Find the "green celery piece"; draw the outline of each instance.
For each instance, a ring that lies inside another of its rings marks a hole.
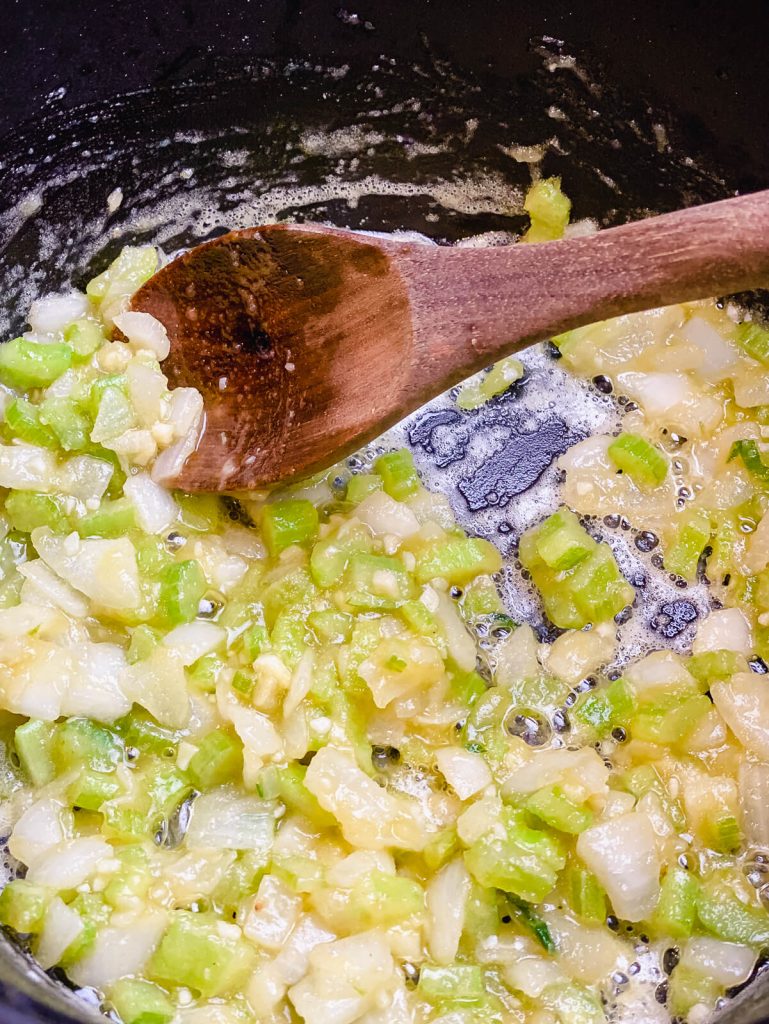
[[[280,799],[292,813],[298,814],[306,818],[315,825],[323,829],[332,828],[335,823],[334,817],[320,806],[316,798],[305,786],[306,767],[294,762],[283,768],[277,768],[273,784],[275,790],[274,796]]]
[[[374,470],[382,479],[383,488],[388,495],[397,501],[403,501],[417,492],[421,487],[421,482],[415,468],[412,455],[406,448],[380,455],[374,464]]]
[[[446,579],[449,584],[463,586],[479,575],[498,573],[502,564],[501,554],[487,539],[467,537],[465,538],[451,538],[443,542],[429,545],[420,551],[416,556],[415,576],[418,583],[425,584],[438,577]]]
[[[576,606],[581,616],[581,625],[605,621],[611,619],[635,600],[635,591],[620,572],[611,549],[607,544],[600,543],[587,560],[576,567],[570,582]]]
[[[123,748],[119,738],[111,730],[89,719],[83,718],[72,718],[66,720],[57,726],[52,740],[52,754],[54,763],[60,772],[84,767],[94,771],[110,772],[123,760]]]
[[[505,893],[505,897],[509,906],[510,915],[525,929],[531,932],[540,944],[547,952],[552,954],[556,952],[556,946],[547,923],[537,914],[531,904],[512,895]]]
[[[249,664],[251,664],[264,652],[269,648],[269,634],[265,625],[258,623],[247,628],[241,635],[239,639],[239,645]]]
[[[711,538],[712,528],[709,516],[702,511],[695,511],[687,515],[678,530],[675,541],[666,552],[664,558],[665,568],[691,582],[695,582],[700,556]]]
[[[558,874],[565,866],[565,855],[560,841],[549,833],[534,829],[527,825],[521,812],[510,808],[504,808],[501,821],[505,829],[505,836],[498,835],[494,829],[482,836],[465,851],[464,859],[470,873],[481,885],[500,889],[533,903],[542,902],[556,884]]]
[[[188,775],[171,763],[157,763],[149,768],[144,777],[145,783],[145,791],[149,801],[153,823],[159,817],[168,817],[192,791],[193,787]]]
[[[525,805],[526,809],[551,828],[570,834],[579,834],[593,824],[593,815],[590,810],[571,801],[558,785],[551,785],[538,790],[527,799]]]
[[[202,998],[208,999],[237,992],[246,982],[255,968],[256,950],[246,939],[221,936],[218,926],[219,922],[215,916],[207,914],[175,911],[172,922],[146,968],[151,979],[174,986],[186,986],[199,993]]]
[[[725,854],[732,854],[739,850],[743,841],[743,834],[737,819],[733,814],[727,814],[707,823],[707,845],[717,852]]]
[[[755,440],[739,440],[733,443],[729,456],[728,461],[740,458],[746,468],[755,478],[763,483],[769,483],[769,466],[764,461]]]
[[[200,791],[242,778],[243,768],[243,746],[240,740],[221,730],[217,730],[206,735],[201,741],[196,752],[192,757],[188,765],[187,770],[193,785]]]
[[[180,562],[175,562],[162,571],[160,578],[159,608],[163,618],[173,626],[192,621],[198,614],[199,606],[208,586],[200,564],[194,558]]]
[[[153,880],[147,863],[148,859],[143,846],[135,843],[116,850],[116,856],[123,862],[122,867],[110,875],[110,879],[103,893],[105,901],[116,909],[125,909],[136,907],[136,900],[146,900],[148,890]]]
[[[156,579],[170,566],[176,564],[173,557],[163,542],[159,538],[146,536],[138,539],[135,545],[136,549],[137,563],[140,572],[144,575]]]
[[[360,503],[364,498],[378,490],[382,490],[383,486],[382,477],[377,474],[372,473],[368,474],[357,474],[350,477],[347,483],[346,494],[347,501],[356,505]]]
[[[628,684],[621,678],[611,682],[608,686],[596,692],[588,692],[578,703],[573,712],[575,719],[595,730],[599,738],[609,735],[614,728],[627,725],[635,709],[635,698]]]
[[[403,602],[398,609],[398,613],[413,632],[419,635],[428,637],[438,643],[443,637],[443,630],[436,617],[419,599]]]
[[[101,274],[90,280],[86,286],[86,294],[95,305],[107,307],[109,312],[118,312],[111,307],[133,294],[155,271],[158,265],[157,251],[151,246],[126,246]]]
[[[530,219],[530,225],[520,241],[528,243],[538,243],[551,241],[561,238],[568,224],[571,210],[571,202],[562,190],[560,177],[553,177],[539,180],[529,188],[524,201],[524,209]]]
[[[564,506],[546,519],[536,531],[536,552],[549,568],[559,571],[571,569],[590,555],[596,548],[596,543],[587,533],[574,513]]]
[[[397,608],[405,601],[413,599],[416,595],[416,589],[410,576],[399,559],[381,555],[375,555],[357,551],[351,555],[342,582],[342,591],[347,605],[358,612],[388,610]],[[385,580],[384,585],[379,582],[380,578]]]
[[[735,327],[734,336],[738,343],[748,355],[765,365],[769,367],[769,331],[758,324],[751,322],[743,322]]]
[[[463,744],[467,749],[477,753],[482,753],[491,764],[497,764],[503,759],[508,750],[506,732],[504,728],[504,721],[511,706],[512,696],[502,688],[494,686],[487,689],[475,702],[468,716],[461,735]]]
[[[0,891],[0,923],[20,934],[36,934],[42,930],[44,917],[51,894],[47,889],[22,879],[13,879]]]
[[[307,893],[315,893],[324,886],[325,869],[315,858],[293,854],[284,854],[280,853],[273,857],[270,864],[271,872],[282,881],[294,892],[298,894]]]
[[[104,444],[118,437],[136,425],[136,416],[134,408],[124,390],[115,384],[103,388],[97,411],[94,415],[94,424],[89,438],[95,443]],[[92,385],[91,392],[100,383],[98,380]]]
[[[317,508],[307,499],[290,499],[263,506],[262,534],[269,553],[274,557],[292,545],[301,545],[313,540],[317,536],[319,520]]]
[[[460,1004],[471,1004],[480,1001],[485,994],[482,970],[478,965],[456,964],[448,966],[437,966],[426,964],[421,967],[417,990],[419,996],[431,1003],[438,1004],[445,1002]]]
[[[315,634],[323,643],[340,644],[345,642],[350,638],[352,627],[352,617],[347,613],[330,609],[314,611],[308,617],[308,623]]]
[[[212,900],[224,918],[235,917],[247,897],[253,898],[267,865],[264,854],[253,851],[240,851],[234,863],[227,870],[212,894]]]
[[[657,447],[653,445],[640,435],[622,432],[609,446],[608,453],[613,462],[639,486],[647,488],[656,486],[663,482],[668,472],[668,461]]]
[[[87,411],[94,420],[98,414],[105,392],[113,388],[122,393],[123,397],[127,399],[128,393],[128,385],[127,378],[122,374],[107,374],[96,378],[90,385],[86,405]]]
[[[38,527],[47,526],[55,533],[67,533],[70,527],[68,518],[64,510],[63,500],[57,496],[33,491],[20,491],[10,490],[5,501],[5,512],[13,528],[25,532],[29,532]]]
[[[54,728],[53,723],[31,719],[23,725],[16,728],[14,735],[14,746],[22,768],[35,787],[41,787],[52,781],[55,775],[55,768],[52,753],[52,743]]]
[[[643,741],[667,745],[678,743],[685,739],[712,707],[711,701],[704,695],[698,694],[681,699],[677,694],[651,705],[644,705],[636,713],[630,723],[630,729],[634,738]]]
[[[129,664],[134,664],[145,659],[151,654],[162,638],[162,634],[144,623],[132,629],[131,638],[127,654]]]
[[[436,872],[453,857],[457,850],[459,843],[456,829],[449,827],[433,835],[422,851],[422,857],[428,869],[432,872]]]
[[[272,648],[291,671],[295,668],[307,648],[308,629],[307,628],[306,613],[300,609],[296,610],[287,608],[279,614],[270,634],[270,642]]]
[[[154,822],[149,819],[145,808],[132,807],[118,801],[105,801],[100,809],[102,816],[102,832],[106,839],[117,840],[123,842],[134,842],[148,839]]]
[[[678,802],[672,798],[664,782],[653,765],[645,764],[634,767],[626,772],[621,778],[624,788],[639,800],[645,793],[652,792],[658,797],[665,813],[669,817],[677,831],[685,831],[687,826],[686,818]]]
[[[546,1008],[554,1013],[560,1024],[606,1024],[606,1016],[602,1005],[596,993],[578,982],[568,981],[548,984],[539,997]]]
[[[119,980],[109,988],[109,999],[123,1024],[169,1024],[176,1015],[176,1009],[166,994],[159,986],[142,979],[126,977]]]
[[[650,922],[651,927],[655,934],[670,937],[677,940],[688,938],[692,934],[697,918],[697,904],[700,888],[698,880],[690,873],[682,868],[674,866],[668,869],[661,883],[660,897]]]
[[[114,538],[120,537],[137,527],[135,508],[128,498],[121,498],[111,501],[107,500],[103,501],[98,509],[86,515],[77,521],[76,528],[81,537],[91,537]]]
[[[253,675],[241,670],[236,670],[231,681],[231,686],[234,691],[238,693],[246,700],[250,699],[254,691],[256,685],[256,681]],[[215,687],[209,692],[214,692]]]
[[[669,981],[667,1005],[670,1014],[676,1019],[685,1019],[691,1009],[696,1005],[713,1006],[723,990],[717,981],[684,964],[679,964],[673,972]]]
[[[769,915],[757,907],[750,907],[742,903],[726,886],[716,880],[704,883],[699,893],[696,902],[697,918],[704,929],[724,941],[756,945],[765,945],[769,940]]]
[[[423,913],[425,906],[425,892],[418,883],[408,878],[375,870],[358,879],[351,889],[324,888],[315,893],[313,900],[314,907],[324,919],[333,922],[333,927],[340,930],[354,930],[363,928],[382,927],[386,928],[402,923],[405,919]]]
[[[73,354],[72,349],[66,343],[56,343],[46,344],[19,337],[0,345],[0,381],[10,387],[24,390],[49,386],[69,368],[72,362]]]
[[[5,423],[7,428],[13,436],[28,443],[51,449],[59,449],[59,440],[52,430],[40,422],[40,408],[22,397],[17,397],[8,404],[5,411]]]
[[[85,361],[99,349],[107,340],[100,325],[96,322],[85,318],[81,318],[69,324],[63,332],[64,341],[73,349],[75,361]]]
[[[303,609],[309,614],[310,606],[319,592],[316,587],[308,570],[304,566],[291,570],[281,577],[268,585],[263,592],[263,602],[264,620],[268,629],[272,629],[280,612],[285,609]]]
[[[462,387],[456,399],[457,406],[466,411],[474,410],[506,391],[524,375],[524,366],[517,358],[511,356],[497,362],[479,381],[466,384]]]
[[[171,759],[175,756],[181,733],[162,726],[146,711],[135,705],[131,712],[114,723],[114,728],[126,746],[136,748],[141,752]]]
[[[452,695],[458,699],[465,707],[471,707],[488,691],[488,685],[481,675],[476,671],[467,672],[457,669],[450,671],[450,688]]]
[[[340,581],[352,556],[358,552],[367,553],[371,550],[372,542],[370,531],[364,526],[342,526],[342,532],[319,541],[313,547],[310,558],[310,570],[316,585],[325,589],[332,587]]]
[[[217,495],[213,494],[190,494],[182,492],[176,492],[175,496],[181,512],[181,521],[187,528],[197,532],[216,532],[221,521],[224,517],[224,509]]]
[[[606,893],[593,873],[580,864],[574,863],[568,871],[568,902],[577,916],[588,922],[602,923],[606,920],[607,910]]]
[[[40,415],[40,422],[51,429],[57,437],[62,448],[66,451],[81,451],[89,446],[92,426],[91,420],[79,408],[76,402],[69,398],[48,397],[39,405]]]
[[[121,792],[121,787],[114,774],[96,771],[84,770],[69,789],[69,797],[73,807],[80,808],[91,811],[99,811],[104,803],[115,798]]]
[[[60,958],[59,963],[66,968],[80,959],[90,950],[100,929],[107,924],[112,910],[100,894],[92,893],[78,893],[69,905],[70,909],[74,910],[80,915],[84,928],[77,937],[66,949]]]
[[[505,610],[495,583],[489,576],[479,576],[470,583],[465,589],[461,603],[462,611],[465,619],[471,622],[489,616],[504,614]]]
[[[721,650],[717,651],[705,652],[689,658],[686,664],[687,669],[703,686],[708,688],[711,681],[730,679],[734,674],[749,671],[747,659],[737,652],[729,650]]]

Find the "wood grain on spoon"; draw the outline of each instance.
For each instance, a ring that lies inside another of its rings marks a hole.
[[[153,314],[167,327],[172,349],[163,367],[172,386],[194,386],[203,392],[207,420],[200,444],[183,469],[177,484],[190,491],[258,488],[328,467],[434,396],[501,357],[560,332],[623,313],[760,287],[769,284],[769,192],[762,192],[652,218],[578,238],[542,244],[480,249],[440,247],[375,238],[326,227],[272,225],[233,232],[194,248],[159,271],[133,297],[132,308]]]

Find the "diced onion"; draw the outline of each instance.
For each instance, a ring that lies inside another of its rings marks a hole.
[[[167,529],[177,518],[179,509],[171,494],[152,480],[149,474],[142,472],[128,478],[123,487],[125,495],[129,498],[135,509],[138,523],[142,530],[150,534],[156,534]]]
[[[616,639],[614,630],[607,624],[602,624],[588,631],[569,631],[561,635],[548,647],[545,666],[550,673],[570,684],[574,685],[600,667],[610,662],[614,656]]]
[[[511,794],[530,794],[542,787],[554,784],[566,785],[583,791],[583,799],[593,795],[606,794],[609,770],[596,750],[585,747],[577,750],[561,749],[547,749],[533,755],[529,761],[511,772],[504,785],[503,792]]]
[[[97,604],[108,609],[129,610],[137,606],[140,599],[139,579],[135,550],[130,540],[125,537],[114,539],[80,539],[76,533],[66,538],[54,535],[47,526],[32,530],[33,543],[41,558],[63,579]]]
[[[738,353],[722,336],[713,326],[701,317],[695,316],[688,320],[681,329],[680,334],[687,341],[695,345],[702,353],[704,358],[700,371],[711,380],[716,381],[722,380],[726,373],[738,360]]]
[[[68,974],[77,985],[94,987],[102,990],[115,981],[126,976],[140,973],[149,960],[160,940],[168,922],[165,912],[151,911],[142,914],[128,923],[119,926],[109,925],[99,928],[93,945],[84,957],[68,968]]]
[[[202,396],[195,388],[177,388],[171,394],[168,421],[173,425],[175,434],[179,439],[158,456],[152,468],[152,478],[157,484],[170,485],[179,475],[187,459],[196,448],[203,427],[204,409]]]
[[[8,845],[11,855],[26,865],[31,864],[42,857],[48,850],[55,848],[70,836],[72,827],[72,814],[61,801],[53,797],[43,797],[30,805],[18,819],[11,834]]]
[[[731,730],[745,747],[762,760],[769,761],[769,688],[762,676],[749,672],[735,674],[728,682],[714,682],[711,686],[711,694],[715,704]]]
[[[753,650],[750,626],[743,613],[737,607],[712,611],[699,623],[692,648],[694,654],[724,650],[728,650],[747,655]]]
[[[396,501],[383,491],[376,491],[365,497],[355,510],[356,517],[371,529],[374,534],[379,536],[390,535],[405,539],[418,532],[420,527],[419,521],[412,510],[406,505]]]
[[[741,761],[738,778],[742,815],[742,823],[748,846],[760,850],[769,852],[769,764]]]
[[[46,449],[26,444],[20,444],[9,446],[0,446],[0,487],[22,490],[40,491],[46,493],[57,488],[58,482],[58,464],[55,455]]]
[[[133,348],[139,350],[144,349],[152,351],[159,361],[163,361],[168,355],[170,351],[170,344],[165,326],[152,315],[145,312],[133,311],[127,311],[113,317],[113,325],[119,329]]]
[[[462,671],[469,672],[475,668],[477,659],[476,642],[469,632],[454,602],[445,593],[439,593],[438,598],[436,616],[443,627],[449,655]]]
[[[200,658],[214,650],[225,642],[227,634],[223,628],[211,622],[199,621],[193,621],[176,627],[163,638],[163,644],[177,654],[184,666],[191,665]]]
[[[97,836],[88,836],[71,840],[48,849],[34,860],[27,873],[27,878],[30,882],[60,890],[75,889],[86,881],[95,870],[101,861],[112,856],[113,850],[109,843]]]
[[[638,694],[652,696],[655,690],[659,689],[663,690],[675,687],[694,688],[695,680],[686,669],[680,657],[675,652],[668,650],[660,650],[652,653],[627,667],[623,675]]]
[[[194,802],[192,815],[186,836],[188,848],[251,850],[267,853],[272,845],[275,827],[275,814],[273,805],[254,796],[241,795],[232,787],[223,786],[202,794]]]
[[[24,585],[21,596],[23,601],[48,605],[59,609],[76,618],[83,618],[88,614],[89,608],[88,603],[81,594],[58,576],[40,559],[35,559],[18,566],[18,571],[28,582]]]
[[[76,498],[85,504],[93,501],[97,502],[101,500],[109,484],[113,474],[113,467],[107,460],[85,455],[80,455],[68,459],[61,469],[59,483],[63,492]]]
[[[435,756],[438,769],[461,800],[465,800],[479,792],[491,783],[492,779],[491,773],[486,763],[480,755],[459,747],[445,747],[437,750]]]
[[[695,936],[688,941],[680,961],[682,966],[690,968],[703,975],[728,988],[741,984],[750,977],[756,958],[756,953],[750,947],[720,940],[707,936]]]
[[[443,866],[429,884],[426,895],[427,909],[426,933],[427,943],[431,958],[438,964],[448,964],[455,961],[461,935],[464,927],[467,900],[470,893],[471,879],[462,859],[457,858]]]
[[[28,318],[32,330],[40,334],[55,334],[63,330],[69,323],[86,315],[89,309],[89,305],[87,297],[81,293],[73,292],[65,295],[51,295],[35,300],[30,307]]]
[[[247,915],[243,924],[244,934],[257,945],[269,950],[276,952],[282,947],[295,925],[302,909],[302,899],[277,878],[268,874],[262,878],[251,908]]]
[[[46,910],[42,931],[36,948],[36,958],[42,968],[46,970],[57,964],[66,950],[80,935],[84,928],[84,922],[79,914],[64,903],[59,896],[54,896]]]
[[[659,895],[659,881],[660,865],[655,833],[648,815],[635,811],[601,823],[581,833],[577,842],[577,853],[605,888],[617,917],[632,921],[647,919],[655,906]]]
[[[128,668],[121,679],[122,690],[129,699],[143,706],[162,724],[171,728],[183,728],[189,719],[190,707],[182,657],[176,652],[163,646],[154,648],[149,657]]]
[[[509,689],[516,683],[522,680],[534,679],[539,675],[540,669],[538,659],[539,644],[532,628],[527,625],[520,625],[496,650],[496,666],[495,679],[497,684]]]

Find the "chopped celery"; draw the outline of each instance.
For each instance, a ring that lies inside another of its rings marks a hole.
[[[421,967],[417,989],[420,996],[432,1003],[450,1002],[459,1004],[474,1003],[482,999],[484,994],[483,974],[480,967],[475,965],[455,964],[448,966],[437,966],[426,964]]]
[[[524,365],[516,358],[511,356],[497,362],[479,381],[466,384],[461,388],[456,400],[458,407],[467,411],[476,409],[492,399],[508,390],[512,385],[524,376]]]
[[[487,683],[479,673],[475,671],[466,672],[459,670],[450,672],[450,686],[452,695],[467,707],[471,707],[488,689]]]
[[[51,429],[57,437],[62,448],[67,451],[80,451],[89,446],[92,424],[89,418],[78,407],[77,403],[69,398],[48,397],[40,405],[40,422]]]
[[[700,557],[711,536],[712,528],[709,516],[702,511],[695,511],[688,514],[678,529],[674,542],[666,552],[664,558],[665,568],[691,582],[695,581]]]
[[[553,177],[539,180],[529,188],[524,201],[524,209],[530,219],[530,225],[521,240],[528,243],[538,243],[561,239],[568,224],[571,211],[571,202],[562,190],[560,177]]]
[[[246,629],[240,637],[240,642],[241,648],[246,659],[249,663],[253,663],[259,655],[265,651],[269,646],[269,635],[266,627],[262,624],[256,624]]]
[[[471,874],[482,885],[498,888],[531,902],[541,902],[555,885],[559,871],[564,867],[565,857],[560,841],[548,833],[534,829],[527,825],[521,812],[510,808],[503,808],[500,824],[505,832],[496,828],[484,834],[464,852],[465,862]]]
[[[351,557],[342,582],[342,591],[344,595],[346,607],[359,611],[372,611],[394,609],[405,601],[413,599],[416,595],[413,582],[400,560],[386,556],[356,552]]]
[[[308,632],[305,612],[287,608],[278,615],[270,634],[270,643],[273,650],[284,663],[293,671],[306,649]]]
[[[100,929],[108,922],[112,910],[100,894],[79,892],[69,905],[70,909],[76,911],[81,918],[84,927],[75,940],[66,948],[59,961],[62,966],[66,967],[74,963],[86,954],[92,946]]]
[[[132,807],[120,802],[119,797],[117,801],[105,801],[100,808],[102,815],[102,832],[105,838],[117,840],[121,842],[134,842],[148,838],[153,823],[149,820],[145,811]]]
[[[712,707],[710,700],[702,694],[681,697],[675,693],[653,704],[643,705],[636,713],[629,724],[634,739],[661,744],[675,744],[685,739]]]
[[[725,814],[708,823],[709,827],[708,845],[715,851],[726,854],[736,852],[741,847],[743,840],[743,834],[736,816],[732,814]]]
[[[241,670],[237,670],[232,677],[231,686],[233,690],[242,696],[246,700],[250,699],[254,692],[256,685],[256,680],[253,674],[248,673]],[[215,686],[208,691],[213,693]]]
[[[713,979],[706,976],[692,967],[684,964],[679,964],[672,973],[669,983],[668,998],[668,1007],[671,1014],[677,1019],[685,1019],[690,1010],[695,1006],[703,1005],[711,1007],[721,993],[721,986]]]
[[[724,941],[731,942],[762,945],[769,942],[769,915],[757,907],[744,904],[727,886],[715,880],[704,884],[697,897],[696,904],[697,918],[704,929]]]
[[[223,933],[218,919],[210,914],[175,911],[172,921],[148,965],[148,975],[152,979],[175,986],[183,985],[194,990],[206,999],[233,993],[250,978],[255,966],[256,949],[243,938]]]
[[[157,269],[158,259],[156,250],[151,246],[126,246],[101,274],[90,280],[86,287],[86,293],[91,301],[100,306],[105,315],[114,315],[122,309],[124,300],[131,296]]]
[[[466,537],[468,538],[452,538],[445,541],[432,544],[419,551],[416,557],[415,577],[419,583],[427,583],[436,578],[444,578],[449,584],[462,586],[478,575],[495,573],[501,568],[502,562],[499,552],[490,542],[481,538]]]
[[[595,730],[599,738],[607,737],[615,727],[627,725],[635,709],[635,700],[629,685],[622,679],[613,680],[607,687],[596,692],[588,692],[580,700],[574,710],[574,719]]]
[[[639,435],[623,432],[609,445],[608,454],[617,467],[631,478],[633,482],[642,487],[653,487],[663,482],[668,472],[668,462],[659,449]]]
[[[81,318],[69,324],[63,332],[64,341],[72,348],[76,361],[86,360],[97,351],[106,340],[105,336],[100,325],[92,320]]]
[[[495,583],[490,577],[482,575],[473,580],[465,589],[461,604],[464,617],[471,622],[484,617],[500,614],[504,614],[504,608]]]
[[[404,448],[396,451],[381,455],[374,463],[375,472],[382,478],[382,482],[385,492],[397,501],[402,501],[414,494],[420,489],[421,483],[413,462],[413,458],[410,452]]]
[[[131,712],[123,718],[115,722],[114,728],[121,737],[126,747],[133,747],[144,753],[153,754],[161,756],[173,756],[181,734],[162,726],[147,712],[136,705]]]
[[[34,934],[41,931],[46,910],[51,894],[45,888],[22,879],[13,879],[0,891],[0,923],[21,934]]]
[[[200,741],[198,749],[191,759],[187,769],[192,783],[199,789],[204,790],[239,778],[243,771],[243,746],[240,740],[222,731],[217,730],[208,734]]]
[[[138,539],[135,545],[136,549],[137,566],[142,574],[154,578],[159,578],[163,571],[175,562],[173,557],[160,538],[146,536]]]
[[[330,588],[340,581],[352,556],[359,552],[369,552],[372,545],[370,532],[364,526],[352,526],[344,528],[336,534],[317,542],[313,547],[310,559],[310,569],[315,583],[322,588]]]
[[[225,917],[234,918],[246,898],[254,896],[266,866],[264,855],[257,851],[241,851],[234,862],[228,869],[214,890],[212,897],[214,904],[224,912]]]
[[[102,501],[99,509],[86,515],[77,521],[76,528],[81,537],[96,537],[113,538],[122,536],[137,527],[135,509],[132,502],[127,498],[122,498],[111,501]]]
[[[570,981],[568,982],[555,982],[545,987],[541,994],[541,998],[545,1007],[555,1014],[559,1024],[605,1024],[606,1018],[602,1004],[597,994],[578,982]]]
[[[14,746],[22,768],[35,786],[43,786],[52,781],[55,771],[52,753],[52,742],[54,727],[51,723],[39,720],[30,719],[27,723],[16,728],[14,735]]]
[[[5,425],[13,436],[28,443],[48,448],[55,449],[59,447],[59,440],[52,430],[41,422],[39,406],[34,405],[25,398],[17,397],[10,402],[5,410]]]
[[[176,498],[181,514],[181,521],[186,528],[198,532],[216,531],[224,514],[224,509],[217,495],[200,493],[192,494],[177,491]]]
[[[657,796],[665,813],[669,817],[677,831],[684,831],[687,827],[687,822],[679,803],[671,797],[670,793],[654,766],[649,764],[641,764],[624,773],[621,779],[624,786],[632,795],[639,799],[647,793],[652,792]]]
[[[124,374],[107,374],[97,378],[90,384],[86,404],[87,410],[94,419],[98,414],[105,392],[110,389],[115,389],[127,398],[128,383]]]
[[[201,599],[208,588],[206,580],[199,562],[192,559],[169,565],[161,574],[160,584],[159,608],[164,619],[174,625],[190,622],[197,616]]]
[[[314,539],[318,531],[318,511],[312,503],[304,499],[292,499],[265,505],[263,512],[262,527],[265,543],[271,555],[276,556],[290,546],[304,544]]]
[[[70,346],[64,343],[41,343],[19,337],[0,345],[0,382],[14,388],[25,389],[48,387],[70,367],[74,355]]]
[[[769,482],[769,466],[764,461],[756,442],[752,440],[737,440],[732,446],[729,456],[729,461],[739,457],[746,468],[754,477],[764,483]]]
[[[353,504],[357,505],[366,497],[370,494],[383,488],[383,484],[382,477],[377,474],[359,474],[351,476],[347,483],[346,494],[347,501]]]
[[[530,931],[545,950],[549,953],[556,953],[556,947],[547,923],[538,915],[530,903],[505,893],[510,916],[514,919],[526,930]]]
[[[172,764],[157,763],[150,768],[145,777],[145,791],[148,798],[153,822],[159,817],[166,817],[171,814],[186,797],[190,795],[193,788],[188,775]]]
[[[10,491],[6,497],[5,510],[10,523],[16,529],[29,532],[38,527],[47,526],[55,533],[61,533],[69,531],[69,521],[65,512],[63,500],[59,496],[31,491]]]
[[[578,834],[588,828],[593,822],[593,814],[588,808],[576,804],[570,800],[559,786],[551,785],[538,790],[527,799],[525,806],[527,810],[552,828],[565,833]]]
[[[398,609],[398,613],[413,632],[430,638],[437,642],[442,636],[442,629],[435,615],[419,599],[404,602]]]
[[[655,933],[664,936],[669,936],[675,939],[684,939],[691,935],[697,918],[697,903],[699,892],[699,884],[696,878],[685,869],[674,866],[668,869],[661,883],[659,900],[650,922]]]
[[[536,535],[535,545],[537,553],[549,568],[560,571],[571,569],[590,555],[595,548],[595,541],[587,534],[574,513],[565,507],[558,510],[542,523]]]
[[[159,986],[144,980],[127,977],[119,980],[109,990],[110,1001],[123,1024],[168,1024],[176,1015],[176,1009],[166,994]]]
[[[436,871],[446,863],[455,853],[458,847],[458,836],[455,828],[446,828],[432,837],[421,853],[426,865],[430,871]]]
[[[607,906],[606,893],[593,873],[580,864],[575,863],[569,869],[567,876],[568,890],[568,901],[575,914],[580,918],[591,923],[604,923],[607,912]]]
[[[323,888],[313,895],[313,906],[335,930],[344,931],[375,927],[390,927],[406,920],[410,917],[423,913],[425,904],[424,891],[418,883],[408,878],[380,871],[374,870],[356,881],[352,888],[334,889]]]
[[[741,348],[750,356],[765,365],[769,365],[769,331],[758,324],[753,322],[744,322],[734,327],[734,336]]]
[[[274,855],[271,861],[271,872],[288,886],[294,893],[314,893],[320,890],[324,885],[325,868],[313,858],[296,854],[278,854]]]
[[[749,668],[747,660],[743,655],[731,650],[708,651],[691,657],[686,664],[687,671],[706,687],[712,681],[729,679],[733,675],[739,672],[747,672]]]
[[[116,735],[105,727],[87,718],[70,718],[58,725],[53,736],[52,754],[55,765],[61,771],[85,767],[93,771],[109,772],[122,760],[122,745]]]
[[[84,770],[70,788],[69,795],[73,807],[94,811],[99,811],[105,802],[114,798],[121,792],[121,786],[114,774],[97,771]]]
[[[350,637],[352,626],[352,617],[347,613],[330,609],[313,611],[308,617],[308,624],[321,641],[334,644],[340,644],[346,642]]]
[[[143,623],[133,629],[127,654],[128,662],[132,664],[145,660],[157,646],[162,638],[160,632]]]
[[[333,827],[335,820],[333,816],[321,807],[316,798],[305,786],[306,767],[295,762],[284,767],[271,769],[269,784],[271,788],[270,795],[281,800],[289,810],[305,818],[314,825],[321,828]]]

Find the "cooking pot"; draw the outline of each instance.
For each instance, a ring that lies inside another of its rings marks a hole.
[[[382,0],[255,0],[233,3],[187,0],[163,5],[144,0],[98,5],[77,0],[2,0],[4,46],[0,68],[0,331],[20,330],[31,297],[92,277],[128,242],[154,241],[168,254],[233,227],[275,219],[318,220],[363,230],[415,232],[437,242],[505,244],[526,225],[521,199],[533,173],[561,175],[577,220],[591,219],[601,226],[769,185],[769,133],[762,130],[769,84],[765,47],[768,9],[754,0],[675,0],[644,5],[634,0]],[[516,534],[545,511],[555,480],[554,458],[614,413],[608,399],[565,377],[545,349],[531,355],[529,384],[467,419],[440,399],[395,431],[395,439],[410,444],[427,481],[449,493],[461,525],[513,551]],[[0,1024],[97,1020],[97,993],[72,993],[61,980],[44,975],[9,938],[0,939]],[[686,647],[703,595],[670,595],[663,581],[647,588],[640,624],[658,623],[659,642]],[[721,1012],[740,1024],[769,1019],[769,991],[758,977]],[[513,567],[503,583],[512,615],[532,621],[546,637],[548,628]]]

